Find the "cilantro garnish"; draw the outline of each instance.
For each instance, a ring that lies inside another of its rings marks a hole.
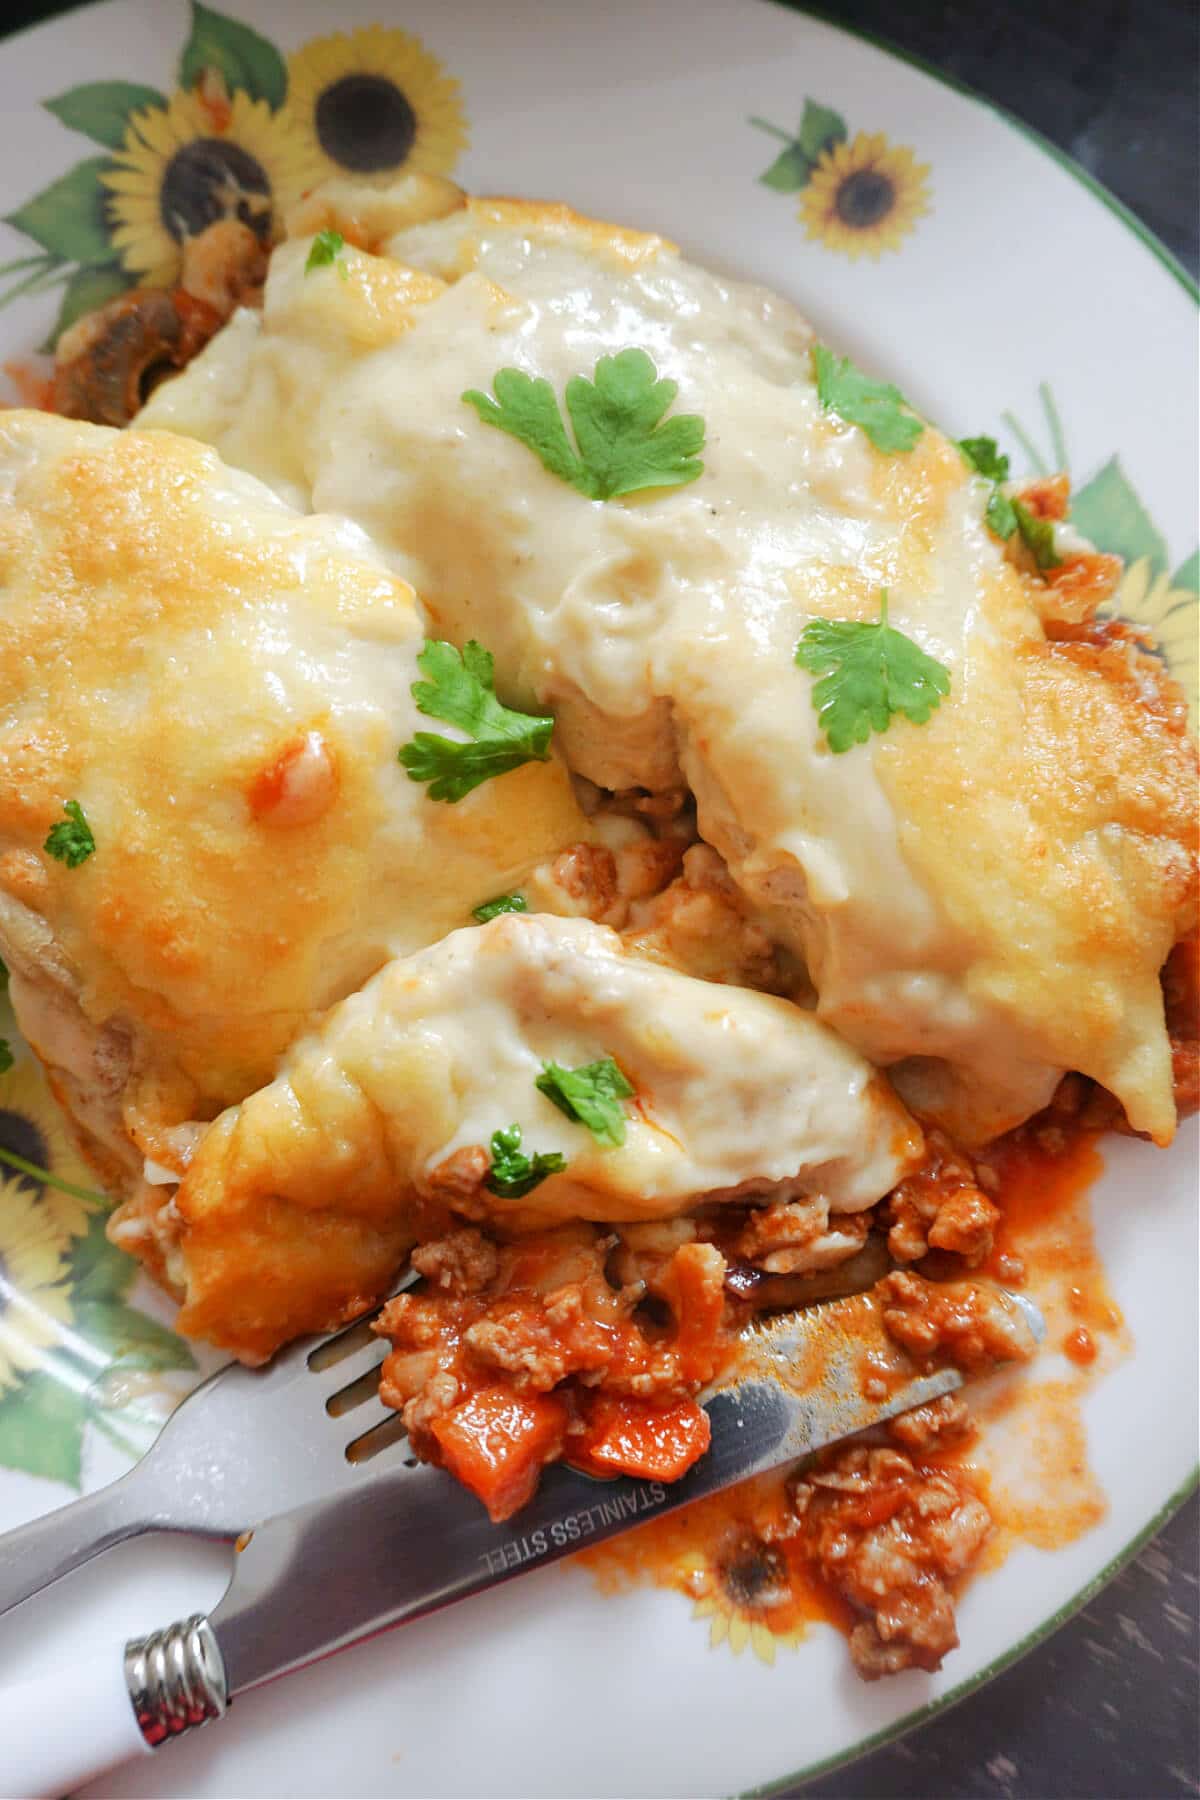
[[[531,1158],[521,1150],[522,1128],[515,1123],[507,1130],[496,1130],[491,1139],[492,1166],[483,1184],[493,1193],[503,1198],[520,1198],[527,1194],[549,1175],[563,1171],[567,1166],[565,1157],[560,1153],[535,1153]]]
[[[305,275],[323,267],[335,264],[342,279],[347,279],[346,265],[341,259],[345,244],[342,234],[333,229],[324,229],[317,233],[313,239],[305,265]]]
[[[880,620],[876,623],[814,619],[806,626],[795,651],[796,664],[820,678],[812,688],[812,698],[830,750],[839,754],[867,741],[872,732],[886,732],[892,715],[899,711],[915,724],[925,724],[951,686],[949,672],[905,634],[888,624],[887,589],[882,589]]]
[[[969,468],[993,484],[985,512],[985,522],[994,535],[1006,541],[1018,527],[1018,520],[1012,502],[999,485],[1009,477],[1009,457],[999,452],[995,439],[985,436],[958,440],[957,446]]]
[[[474,389],[463,392],[462,399],[476,409],[482,421],[508,433],[530,448],[547,470],[592,500],[609,500],[641,489],[685,485],[704,472],[697,455],[704,448],[705,426],[700,416],[683,413],[661,423],[679,390],[676,381],[658,378],[655,365],[646,351],[632,348],[598,359],[592,380],[577,375],[566,382],[565,397],[577,448],[572,446],[551,383],[511,367],[500,369],[493,380],[495,398]]]
[[[823,409],[835,414],[847,423],[861,427],[876,448],[887,453],[910,451],[923,433],[924,424],[913,412],[901,392],[893,384],[874,381],[855,366],[848,357],[839,358],[823,344],[815,344],[812,353],[819,401]]]
[[[1039,571],[1060,567],[1062,560],[1056,552],[1053,521],[1036,515],[1018,499],[1013,499],[1012,505],[1016,526],[1024,542],[1033,554]]]
[[[957,446],[965,461],[972,470],[987,479],[998,482],[1006,481],[1009,471],[1009,458],[998,450],[997,442],[988,436],[957,440]]]
[[[44,850],[71,869],[76,868],[92,855],[96,847],[94,837],[77,800],[67,800],[63,809],[68,817],[52,827],[43,846]]]
[[[473,909],[472,916],[480,925],[485,924],[497,917],[506,914],[527,912],[528,908],[527,902],[521,894],[513,893],[498,896],[485,902]]]
[[[989,529],[998,537],[1006,541],[1018,527],[1018,518],[1012,501],[998,486],[993,488],[989,498],[985,514],[985,521]]]
[[[995,440],[987,437],[958,440],[958,447],[965,461],[972,470],[993,483],[985,514],[987,526],[998,537],[1006,541],[1017,531],[1034,556],[1038,569],[1045,570],[1061,566],[1061,559],[1056,553],[1053,521],[1039,517],[1020,501],[1005,494],[1000,486],[1009,476],[1009,458],[999,452]]]
[[[413,781],[428,782],[430,799],[455,803],[483,782],[535,760],[548,761],[554,718],[530,715],[505,707],[494,694],[493,655],[472,639],[461,653],[448,642],[427,639],[417,664],[430,679],[412,684],[412,693],[421,714],[453,724],[469,734],[471,741],[463,744],[438,733],[419,732],[399,750],[398,756]]]
[[[603,1146],[616,1147],[625,1142],[625,1116],[620,1102],[636,1092],[613,1059],[609,1057],[570,1071],[553,1062],[545,1063],[534,1084],[569,1118],[584,1125]]]
[[[14,1065],[14,1057],[10,1044],[6,1038],[0,1036],[0,1073],[7,1073]]]

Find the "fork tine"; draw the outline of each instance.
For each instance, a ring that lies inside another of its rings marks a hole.
[[[376,1457],[386,1450],[407,1440],[407,1433],[400,1415],[380,1404],[378,1417],[367,1421],[367,1428],[361,1431],[345,1446],[344,1454],[346,1462],[356,1466],[371,1465]]]
[[[305,1367],[296,1379],[302,1384],[301,1391],[315,1413],[344,1390],[353,1386],[365,1376],[377,1375],[388,1349],[387,1343],[373,1337],[350,1355],[330,1366],[316,1371]]]
[[[381,1359],[356,1378],[327,1397],[325,1401],[325,1411],[332,1418],[340,1418],[378,1396]]]

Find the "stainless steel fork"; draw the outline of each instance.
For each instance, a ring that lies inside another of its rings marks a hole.
[[[150,1531],[174,1531],[232,1542],[255,1523],[284,1509],[353,1492],[383,1467],[375,1458],[390,1449],[389,1465],[409,1459],[400,1420],[378,1398],[378,1370],[388,1346],[370,1330],[379,1308],[331,1337],[301,1339],[260,1370],[232,1364],[203,1382],[180,1404],[140,1462],[116,1482],[0,1537],[0,1615],[122,1540]],[[408,1273],[392,1291],[400,1292],[417,1278]]]
[[[499,1583],[739,1481],[789,1462],[962,1385],[955,1367],[917,1368],[888,1337],[877,1298],[862,1296],[779,1317],[744,1333],[737,1363],[705,1398],[712,1429],[712,1447],[678,1484],[626,1477],[604,1482],[561,1466],[551,1470],[518,1518],[494,1525],[474,1496],[409,1454],[401,1420],[377,1398],[378,1366],[386,1350],[365,1319],[332,1338],[295,1345],[264,1371],[228,1368],[189,1395],[142,1463],[113,1486],[0,1539],[0,1611],[18,1604],[118,1540],[146,1530],[175,1530],[238,1541],[229,1589],[210,1617],[198,1614],[73,1666],[68,1690],[55,1670],[0,1689],[0,1793],[59,1795],[124,1760],[222,1715],[241,1694],[374,1633]],[[997,1299],[1029,1339],[1041,1338],[1045,1326],[1031,1302],[995,1289]],[[882,1380],[863,1391],[863,1357]]]

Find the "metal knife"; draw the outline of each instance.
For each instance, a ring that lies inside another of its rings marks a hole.
[[[40,1681],[0,1690],[0,1740],[6,1793],[56,1794],[225,1713],[241,1694],[378,1633],[658,1517],[747,1478],[773,1469],[960,1387],[964,1377],[952,1366],[921,1373],[884,1332],[878,1300],[860,1294],[785,1317],[746,1332],[737,1365],[705,1401],[713,1430],[710,1449],[681,1481],[597,1480],[561,1465],[547,1470],[533,1499],[509,1522],[493,1524],[476,1498],[439,1469],[402,1463],[381,1469],[370,1481],[248,1525],[239,1543],[228,1590],[209,1617],[195,1615],[98,1658],[82,1687],[72,1671],[70,1742],[55,1723],[62,1699]],[[1040,1339],[1045,1326],[1036,1308],[1021,1296],[1002,1294]]]

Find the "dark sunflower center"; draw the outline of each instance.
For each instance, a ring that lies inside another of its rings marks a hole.
[[[12,1152],[40,1168],[49,1168],[47,1142],[32,1120],[17,1111],[0,1108],[0,1147]],[[0,1171],[6,1178],[23,1183],[32,1188],[38,1188],[42,1184],[4,1164],[0,1164]]]
[[[199,233],[220,219],[236,217],[264,238],[270,226],[270,182],[260,163],[239,145],[222,139],[202,138],[184,145],[170,160],[161,184],[159,200],[163,226],[176,242]]]
[[[786,1593],[787,1583],[786,1567],[778,1550],[749,1533],[736,1539],[727,1548],[720,1564],[720,1576],[727,1596],[736,1606],[761,1610],[779,1604]]]
[[[896,197],[895,188],[890,178],[877,170],[868,168],[855,171],[846,177],[838,186],[835,207],[838,217],[850,227],[860,229],[869,228],[884,219],[894,206]]]
[[[342,78],[325,88],[317,100],[314,122],[320,144],[331,160],[357,172],[375,172],[400,166],[409,155],[417,133],[417,118],[405,94],[392,81],[375,74],[355,73]]]

